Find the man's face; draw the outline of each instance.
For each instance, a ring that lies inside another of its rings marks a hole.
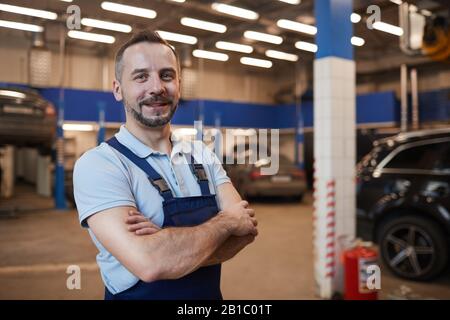
[[[170,121],[177,107],[180,96],[180,81],[177,62],[174,54],[168,46],[162,44],[154,43],[142,42],[129,47],[125,51],[122,60],[123,67],[121,79],[116,79],[114,83],[114,95],[118,101],[123,100],[127,114],[127,120],[136,121],[140,124],[149,127],[162,127]]]

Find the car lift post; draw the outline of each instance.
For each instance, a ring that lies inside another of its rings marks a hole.
[[[61,27],[60,32],[60,87],[58,111],[57,130],[56,153],[55,180],[55,190],[54,194],[55,204],[56,209],[61,210],[67,210],[65,195],[64,151],[64,131],[63,127],[64,121],[64,64],[65,40],[65,36],[64,27]]]

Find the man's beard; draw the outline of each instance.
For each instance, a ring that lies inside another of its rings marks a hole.
[[[124,99],[124,104],[126,109],[138,122],[147,127],[161,127],[169,123],[173,116],[177,108],[177,104],[175,104],[173,100],[167,98],[159,97],[154,98],[147,98],[141,101],[134,107]],[[144,116],[142,113],[143,104],[160,103],[168,104],[170,108],[168,113],[160,115],[161,114],[157,114],[149,118]]]

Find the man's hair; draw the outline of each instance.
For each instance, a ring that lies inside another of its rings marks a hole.
[[[175,50],[167,41],[160,37],[160,36],[157,32],[146,29],[144,29],[132,35],[132,37],[120,47],[116,54],[115,61],[115,76],[118,81],[120,81],[122,76],[123,68],[123,55],[126,49],[131,46],[142,42],[157,43],[168,46],[174,54],[177,62],[178,71],[180,71],[179,63],[179,59],[178,55]]]

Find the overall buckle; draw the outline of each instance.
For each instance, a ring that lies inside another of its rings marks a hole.
[[[170,191],[170,189],[167,183],[163,178],[160,178],[155,180],[149,179],[153,186],[154,186],[162,193],[168,191]]]
[[[194,164],[195,175],[197,176],[198,180],[203,181],[208,181],[208,179],[204,168],[202,164]]]

